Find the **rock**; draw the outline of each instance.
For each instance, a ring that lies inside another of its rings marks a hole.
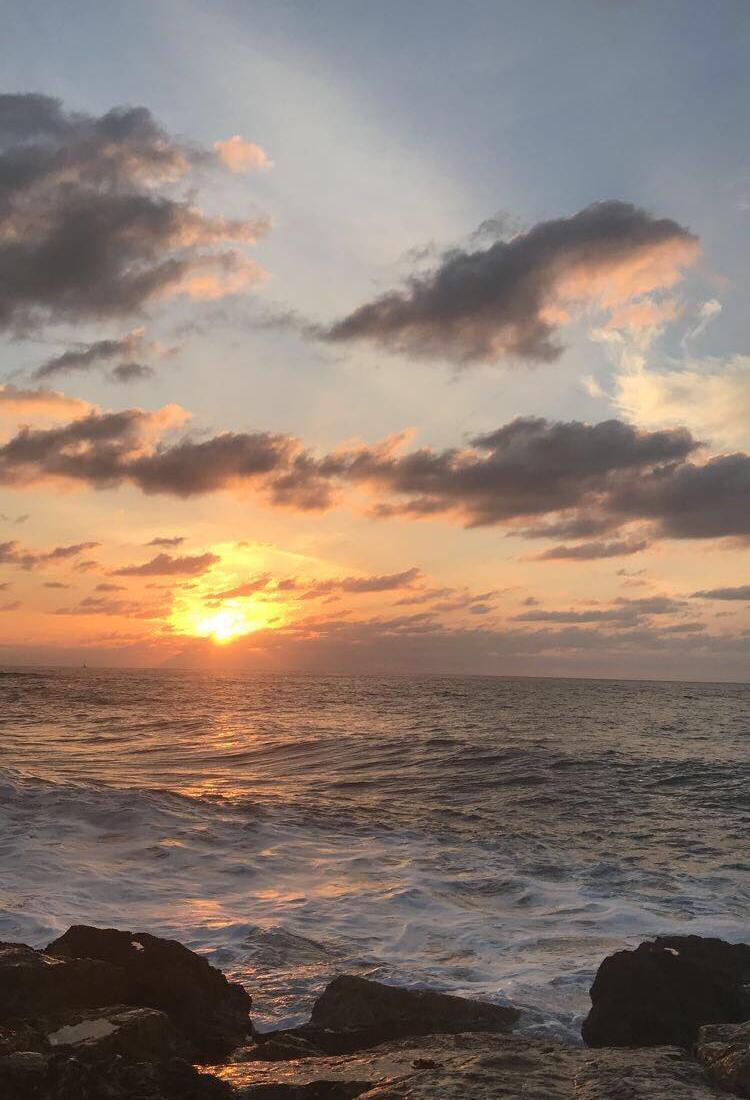
[[[62,1026],[56,1026],[45,1034],[46,1044],[53,1050],[63,1049],[85,1061],[109,1059],[116,1055],[138,1062],[156,1062],[169,1060],[182,1052],[174,1026],[165,1013],[149,1008],[127,1008],[115,1006],[108,1009],[99,1009],[68,1018]]]
[[[114,967],[123,975],[124,989],[118,1000],[125,1004],[156,1009],[168,1015],[179,1032],[189,1043],[192,1060],[201,1062],[218,1061],[253,1033],[249,1015],[251,999],[242,986],[228,981],[223,974],[204,959],[176,941],[159,938],[149,934],[77,925],[46,947],[46,955],[65,960],[96,960]],[[111,995],[105,1003],[113,1003]]]
[[[514,1034],[483,1033],[417,1037],[388,1043],[349,1055],[310,1057],[282,1062],[238,1061],[211,1069],[244,1100],[345,1100],[355,1095],[365,1100],[583,1100],[727,1100],[724,1095],[686,1051],[675,1047],[640,1049],[611,1048],[594,1051],[556,1041]]]
[[[418,1097],[428,1100],[476,1100],[523,1095],[524,1100],[567,1100],[573,1096],[573,1079],[584,1051],[580,1048],[508,1034],[477,1033],[418,1037],[385,1044],[349,1055],[317,1057],[274,1063],[236,1061],[224,1067],[212,1067],[212,1071],[234,1086],[240,1097],[255,1100],[336,1100],[340,1097],[357,1096]]]
[[[130,1062],[118,1056],[104,1062],[88,1063],[69,1055],[45,1055],[22,1052],[0,1058],[0,1096],[5,1100],[232,1100],[234,1095],[230,1087],[213,1076],[199,1073],[187,1062],[176,1059],[160,1063]]]
[[[373,1027],[390,1024],[410,1029],[406,1034],[426,1033],[411,1029],[429,1027],[432,1032],[485,1031],[508,1031],[518,1018],[519,1012],[512,1008],[428,990],[415,990],[399,988],[351,975],[340,975],[329,984],[314,1005],[310,1021],[314,1026],[331,1029]]]
[[[635,950],[618,952],[605,959],[600,966],[591,989],[592,1007],[582,1029],[583,1040],[591,1047],[677,1045],[689,1048],[695,1041],[702,1024],[739,1022],[750,1015],[750,946],[694,936],[675,936],[642,943]]]
[[[710,1075],[723,1088],[745,1098],[750,1098],[750,1020],[738,1025],[714,1025],[701,1028],[696,1046],[696,1054],[707,1068]]]
[[[303,1042],[308,1053],[343,1054],[365,1049],[387,1041],[412,1036],[466,1032],[502,1032],[510,1030],[520,1014],[513,1008],[427,990],[402,989],[355,976],[341,974],[330,983],[315,1003],[309,1023],[300,1027],[256,1036],[255,1057],[266,1060],[303,1056],[298,1043]],[[263,1052],[270,1045],[270,1058]]]
[[[123,1001],[124,975],[120,969],[105,961],[90,959],[62,959],[35,950],[24,944],[0,943],[0,1021],[5,1023],[22,1019],[32,1019],[74,1009],[86,1009]]]
[[[685,1051],[676,1047],[658,1047],[645,1050],[606,1049],[586,1058],[575,1078],[574,1095],[579,1100],[674,1100],[719,1100],[723,1095],[711,1084],[702,1068],[689,1058]]]
[[[367,1082],[350,1082],[317,1081],[302,1085],[278,1084],[251,1086],[242,1092],[243,1100],[352,1100],[370,1089],[371,1085]]]

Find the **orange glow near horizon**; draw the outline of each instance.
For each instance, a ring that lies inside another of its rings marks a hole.
[[[209,638],[218,645],[228,644],[238,638],[268,628],[278,621],[278,607],[256,603],[250,600],[239,599],[224,601],[219,607],[207,609],[199,598],[173,611],[170,621],[176,633],[196,637]]]

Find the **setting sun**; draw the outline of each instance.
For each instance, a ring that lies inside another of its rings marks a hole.
[[[276,609],[239,600],[225,603],[221,607],[208,611],[200,605],[186,607],[175,611],[172,617],[172,623],[177,633],[196,637],[211,638],[216,644],[226,644],[237,638],[269,627],[277,618]]]

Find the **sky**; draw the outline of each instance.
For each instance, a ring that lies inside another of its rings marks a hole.
[[[3,83],[0,95],[0,663],[392,673],[456,673],[746,680],[750,677],[750,322],[746,305],[750,258],[750,153],[748,141],[750,10],[744,0],[491,0],[353,3],[349,0],[11,3],[4,6]]]

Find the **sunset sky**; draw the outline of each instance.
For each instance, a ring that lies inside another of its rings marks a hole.
[[[746,680],[750,671],[750,247],[750,147],[748,140],[750,9],[745,0],[400,2],[43,2],[6,5],[0,119],[0,663],[554,675]]]

